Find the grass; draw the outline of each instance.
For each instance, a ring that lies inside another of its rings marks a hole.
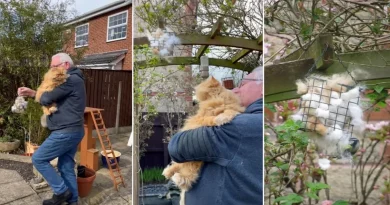
[[[141,178],[142,178],[143,182],[143,183],[147,184],[160,183],[164,183],[166,180],[164,176],[162,175],[163,169],[164,168],[148,168],[144,170],[143,170]]]

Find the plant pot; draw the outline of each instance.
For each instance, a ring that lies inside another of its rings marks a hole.
[[[25,154],[28,156],[32,156],[32,155],[40,146],[37,145],[37,144],[29,142],[25,142]]]
[[[92,188],[93,183],[96,177],[96,173],[95,171],[84,166],[78,166],[78,174],[81,174],[82,172],[82,175],[78,175],[77,180],[79,196],[81,197],[85,197],[88,196]]]
[[[227,89],[232,90],[234,87],[234,83],[233,79],[224,79],[223,82],[224,87]]]
[[[13,142],[0,142],[0,152],[10,152],[15,150],[19,148],[20,144],[20,140],[15,139]]]
[[[105,168],[108,168],[107,161],[105,156],[104,151],[101,151],[101,157],[102,163]],[[115,157],[118,163],[119,164],[121,153],[117,151],[114,150]],[[111,164],[115,163],[115,162],[113,158],[112,154],[109,154],[108,156],[110,163]],[[112,166],[113,169],[117,168],[115,167],[117,166]]]

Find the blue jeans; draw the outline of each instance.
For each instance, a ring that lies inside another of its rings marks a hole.
[[[45,179],[52,189],[54,194],[58,195],[63,193],[68,189],[72,192],[73,196],[69,202],[77,202],[78,198],[77,181],[75,171],[75,163],[74,158],[77,151],[78,144],[80,143],[84,135],[84,130],[79,132],[65,133],[52,132],[49,136],[32,156],[32,161],[34,166],[41,174]],[[61,175],[60,177],[52,166],[51,167],[50,161],[56,158],[58,156],[58,162],[57,166]]]

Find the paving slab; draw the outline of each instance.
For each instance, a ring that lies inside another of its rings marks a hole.
[[[23,179],[17,172],[12,170],[0,169],[0,185],[5,184],[11,183],[12,182],[23,181]]]
[[[42,205],[42,199],[38,196],[34,194],[34,195],[29,196],[7,204],[8,205]]]
[[[127,187],[120,186],[118,191],[115,190],[107,168],[103,167],[100,159],[99,158],[100,169],[96,172],[97,176],[95,180],[90,194],[86,197],[79,200],[79,204],[84,205],[127,205],[131,204],[131,147],[127,147],[128,138],[129,134],[125,134],[119,135],[110,136],[114,149],[122,153],[119,164],[126,186]],[[32,187],[22,178],[18,172],[12,170],[0,169],[0,205],[6,204],[9,205],[42,205],[42,200],[51,198],[52,192],[50,188],[48,187],[34,191]],[[31,164],[31,157],[12,155],[0,154],[0,159],[29,163]],[[76,156],[76,161],[79,161],[79,153]],[[56,165],[55,160],[51,163],[55,167]],[[97,149],[101,150],[98,142],[97,144]],[[31,172],[37,171],[32,169],[31,168]]]
[[[5,184],[0,185],[0,204],[4,204],[18,200],[36,194],[28,184],[24,181],[16,181],[18,182],[13,182]]]

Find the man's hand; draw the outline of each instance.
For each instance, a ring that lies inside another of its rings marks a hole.
[[[25,87],[22,87],[18,88],[18,95],[24,97],[34,97],[36,95],[36,91],[33,90],[29,88]]]

